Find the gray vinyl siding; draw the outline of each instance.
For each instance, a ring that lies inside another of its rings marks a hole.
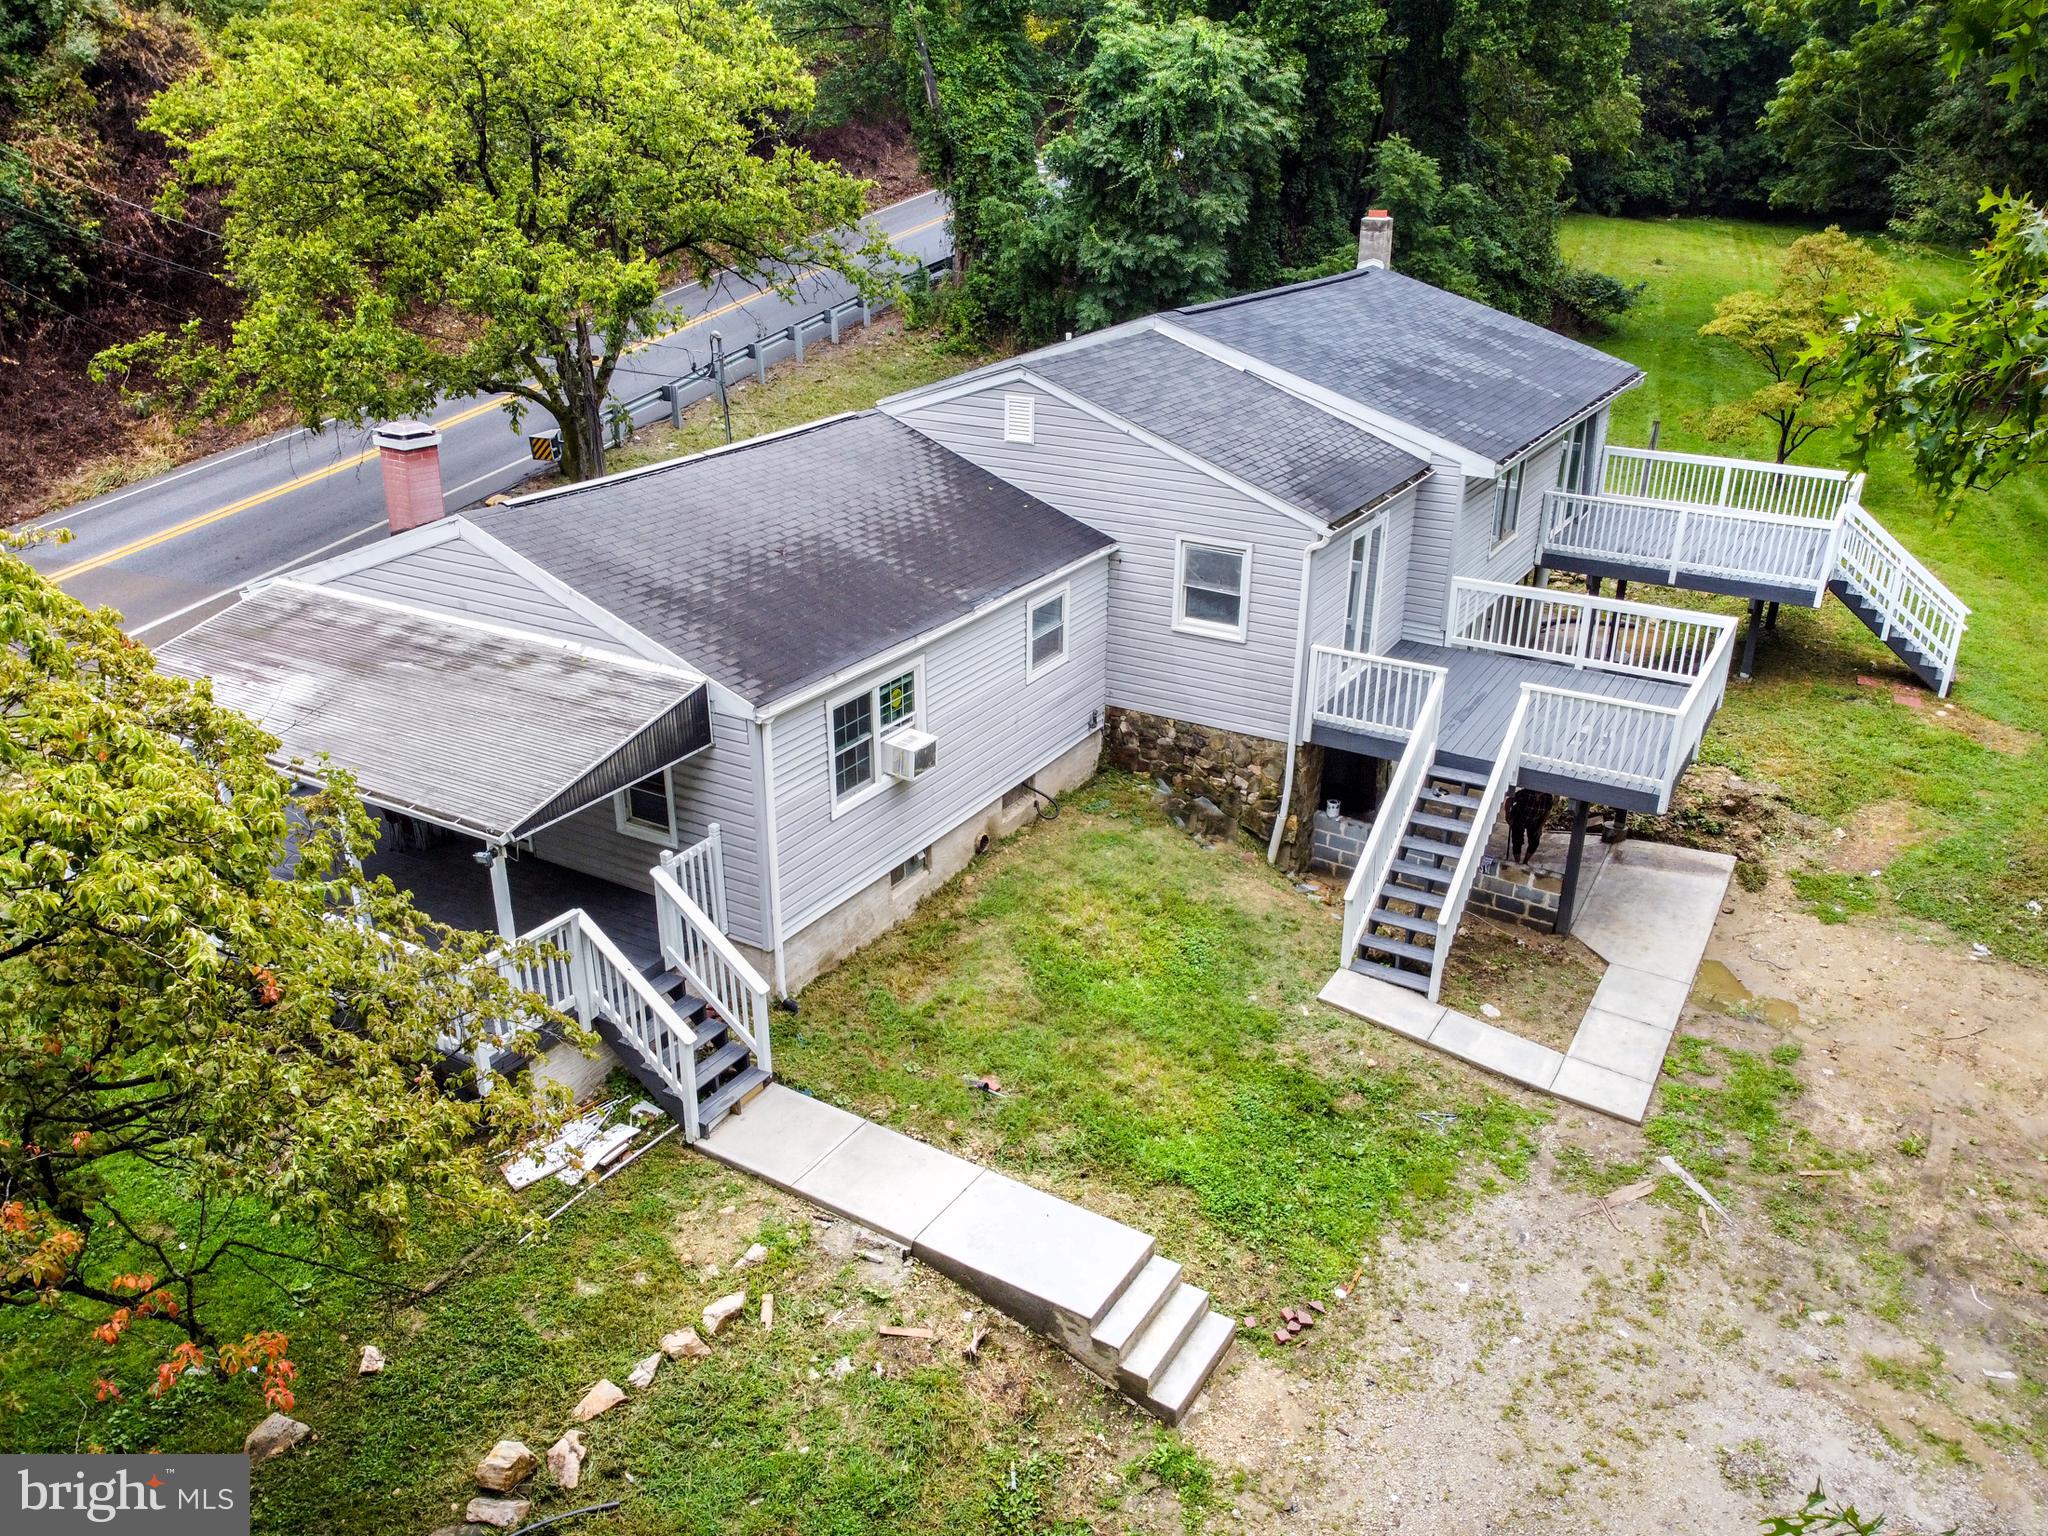
[[[1555,488],[1567,438],[1562,434],[1537,447],[1525,456],[1518,523],[1515,532],[1496,548],[1492,536],[1496,481],[1469,481],[1460,522],[1453,566],[1456,575],[1500,582],[1518,582],[1534,568],[1543,514],[1543,494]]]
[[[998,383],[973,394],[909,409],[901,419],[961,456],[1119,541],[1109,599],[1108,702],[1115,706],[1279,741],[1288,739],[1303,551],[1316,535],[1311,528],[1140,439],[1028,384]],[[1245,641],[1238,642],[1175,631],[1176,538],[1180,536],[1252,545]],[[1035,397],[1035,442],[1003,441],[1003,396],[1021,393]]]
[[[1442,643],[1450,572],[1462,512],[1467,498],[1466,479],[1456,464],[1448,460],[1433,461],[1433,474],[1417,488],[1408,549],[1405,556],[1407,577],[1401,637],[1421,644]],[[1484,487],[1490,508],[1491,482],[1474,482]]]
[[[1309,644],[1343,645],[1348,612],[1350,563],[1354,542],[1375,524],[1383,528],[1377,601],[1373,618],[1373,632],[1364,640],[1367,651],[1383,652],[1401,638],[1416,492],[1409,491],[1362,523],[1342,530],[1331,542],[1311,557],[1309,614]]]
[[[679,847],[704,838],[711,822],[719,823],[725,875],[729,937],[757,948],[767,948],[756,729],[748,719],[713,711],[711,747],[676,766],[673,772]],[[534,852],[547,860],[633,888],[653,891],[649,872],[662,853],[662,845],[619,831],[613,802],[609,798],[535,835]]]
[[[1056,581],[1042,582],[912,654],[848,678],[849,686],[904,670],[921,655],[924,696],[918,722],[938,739],[938,766],[915,782],[891,784],[833,818],[828,698],[820,697],[777,715],[771,725],[782,923],[786,938],[905,862],[1081,741],[1098,724],[1104,701],[1108,579],[1106,555]],[[1030,599],[1063,583],[1069,586],[1069,659],[1027,681],[1027,616]]]
[[[629,654],[618,642],[579,613],[490,554],[454,537],[324,582],[337,589],[523,629],[617,653]]]

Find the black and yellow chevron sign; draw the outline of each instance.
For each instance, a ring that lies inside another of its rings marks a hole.
[[[537,462],[552,463],[560,460],[560,433],[558,429],[542,433],[530,434],[528,440],[531,459]]]

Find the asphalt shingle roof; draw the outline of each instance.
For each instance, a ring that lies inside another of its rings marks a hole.
[[[1024,360],[1032,372],[1250,484],[1332,523],[1375,503],[1428,472],[1427,462],[1269,383],[1155,332],[1138,332],[1077,350]]]
[[[1512,457],[1591,405],[1641,375],[1634,366],[1523,320],[1387,269],[1366,270],[1170,313],[1165,319],[1498,462]]]
[[[467,514],[485,531],[749,701],[767,703],[969,612],[1113,543],[1107,535],[1081,524],[888,417],[872,411],[633,476]]]

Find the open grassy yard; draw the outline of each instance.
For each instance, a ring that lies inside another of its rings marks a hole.
[[[1704,760],[1781,785],[1795,808],[1846,829],[1845,841],[1875,842],[1882,856],[1841,872],[1871,878],[1882,907],[1941,922],[2012,957],[2048,964],[2048,918],[2028,905],[2048,892],[2048,748],[2048,669],[2040,660],[2048,597],[2038,575],[2048,561],[2048,475],[2032,474],[1963,498],[1946,524],[1908,474],[1901,454],[1880,452],[1869,463],[1865,504],[1973,609],[1949,711],[1925,693],[1841,604],[1783,612],[1778,635],[1761,647],[1754,682],[1733,685],[1705,743]],[[1767,456],[1761,442],[1710,445],[1692,424],[1701,408],[1746,394],[1760,378],[1732,347],[1697,336],[1720,295],[1747,286],[1768,287],[1783,249],[1802,229],[1714,220],[1645,221],[1576,217],[1567,222],[1565,248],[1571,259],[1649,285],[1637,307],[1599,344],[1644,368],[1649,378],[1614,409],[1614,440],[1640,445],[1656,419],[1666,448]],[[1963,264],[1943,255],[1888,248],[1905,290],[1932,301],[1957,289]],[[1833,431],[1802,448],[1798,463],[1842,464],[1849,444]],[[1702,599],[1726,612],[1741,611],[1733,599]]]

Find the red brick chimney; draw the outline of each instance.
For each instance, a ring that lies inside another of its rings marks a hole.
[[[428,424],[416,421],[397,421],[378,428],[374,438],[380,457],[389,528],[394,535],[442,517],[444,506],[439,455],[440,433]]]
[[[1391,269],[1393,249],[1393,219],[1386,209],[1372,209],[1362,217],[1359,229],[1357,268]]]

